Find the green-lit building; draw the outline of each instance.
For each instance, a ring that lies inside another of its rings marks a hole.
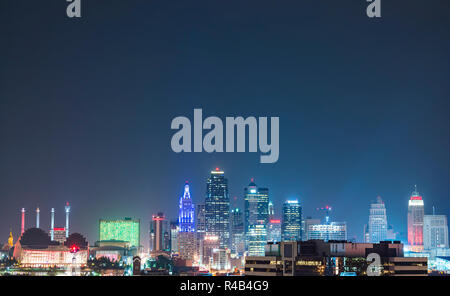
[[[99,241],[125,241],[129,242],[131,247],[140,247],[140,219],[123,218],[125,219],[100,219],[99,224]]]

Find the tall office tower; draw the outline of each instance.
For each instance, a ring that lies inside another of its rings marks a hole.
[[[245,250],[244,226],[244,221],[242,211],[238,208],[234,208],[231,212],[231,252],[232,254],[236,254],[238,256],[242,256]]]
[[[281,240],[281,220],[279,219],[270,219],[268,224],[267,237],[267,241],[275,243],[276,242],[280,242]]]
[[[301,239],[302,209],[300,203],[296,200],[289,200],[284,203],[283,207],[282,226],[282,241],[300,241]]]
[[[193,260],[195,256],[196,252],[195,229],[195,223],[194,206],[190,194],[189,185],[186,181],[184,188],[184,192],[179,201],[179,217],[178,222],[179,226],[178,241],[178,249],[180,256],[180,258],[188,260]]]
[[[326,241],[333,240],[347,240],[347,229],[346,222],[331,222],[328,224],[312,224],[308,226],[308,231],[307,240],[322,240]]]
[[[25,210],[23,207],[21,210],[21,236],[25,231]]]
[[[230,214],[230,203],[228,189],[228,181],[224,176],[224,172],[217,167],[215,171],[211,171],[211,175],[207,182],[207,186],[205,202],[205,221],[206,235],[211,236],[219,236],[220,248],[229,248],[230,242],[230,224],[229,220]]]
[[[244,189],[245,203],[245,236],[246,248],[249,256],[264,256],[265,253],[264,248],[267,243],[267,225],[269,221],[269,196],[267,188],[258,188],[252,179],[249,185]]]
[[[150,251],[153,252],[164,251],[164,242],[165,222],[165,218],[164,213],[160,212],[155,215],[152,215],[152,220],[150,223]]]
[[[422,198],[417,190],[417,186],[415,186],[415,189],[409,201],[408,208],[407,222],[408,224],[408,243],[410,247],[411,251],[419,252],[423,250],[423,233],[424,211],[424,203]]]
[[[55,211],[53,207],[51,210],[51,227],[50,231],[51,237],[51,241],[54,241],[54,223]]]
[[[275,215],[274,206],[272,201],[269,201],[268,207],[270,208],[268,208],[269,212],[269,220],[271,219],[275,219]]]
[[[197,250],[202,250],[201,246],[201,242],[202,242],[205,236],[206,231],[205,214],[205,204],[197,204],[195,213],[196,217],[195,221],[196,235],[197,246]]]
[[[178,233],[179,231],[178,220],[174,221],[171,221],[170,224],[170,250],[175,253],[179,252],[178,251]]]
[[[140,247],[140,219],[123,218],[125,219],[99,219],[99,241],[119,241],[128,242],[131,247]]]
[[[39,206],[36,210],[36,228],[39,228],[40,226],[40,211]]]
[[[65,226],[66,234],[66,239],[69,235],[69,221],[70,207],[69,202],[67,202],[65,207],[66,219],[66,228]]]
[[[431,250],[439,248],[449,248],[448,232],[447,215],[432,215],[424,215],[424,228],[423,232],[424,238],[423,242],[425,250]]]
[[[369,216],[368,229],[369,243],[378,243],[387,239],[387,220],[386,209],[385,205],[380,196],[378,196],[376,202],[370,205]]]

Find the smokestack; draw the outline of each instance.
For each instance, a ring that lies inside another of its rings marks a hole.
[[[70,207],[69,202],[67,202],[65,207],[66,217],[66,228],[65,226],[66,234],[66,239],[69,235],[69,219]]]
[[[36,228],[38,228],[41,226],[39,225],[40,219],[40,211],[39,206],[36,210]]]
[[[21,236],[24,233],[25,229],[25,210],[23,207],[21,210]]]
[[[51,227],[50,231],[51,235],[51,239],[53,242],[54,238],[54,219],[55,211],[53,207],[51,210]]]

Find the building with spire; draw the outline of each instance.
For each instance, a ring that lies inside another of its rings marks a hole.
[[[415,186],[415,190],[413,191],[408,204],[407,224],[408,238],[408,244],[411,251],[416,252],[421,252],[423,249],[423,237],[424,215],[424,202],[422,198],[417,190],[417,186]]]
[[[178,251],[181,258],[187,260],[194,260],[196,255],[196,248],[195,225],[195,208],[191,198],[189,186],[189,182],[185,182],[184,191],[182,195],[179,200],[179,215],[178,222],[179,230],[177,238],[178,242]]]

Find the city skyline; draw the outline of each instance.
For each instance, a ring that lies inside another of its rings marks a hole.
[[[319,210],[319,208],[306,213],[302,211],[304,211],[303,206],[299,198],[293,199],[286,199],[283,203],[279,205],[270,203],[275,209],[274,211],[275,213],[274,217],[279,218],[281,223],[283,220],[283,206],[290,203],[294,202],[299,204],[301,208],[302,214],[301,212],[302,221],[310,218],[318,220],[322,222],[322,223],[326,223],[325,220],[317,210]],[[37,217],[27,217],[24,230],[35,227],[38,222],[42,225],[41,229],[48,232],[50,236],[52,234],[51,225],[47,230],[40,220],[38,220]],[[148,238],[153,239],[150,237],[146,237],[147,232],[144,226],[140,231],[140,239],[143,244],[140,244],[146,248],[150,248],[150,245],[147,246],[145,242],[147,242]],[[362,227],[362,234],[360,235],[361,239],[354,239],[354,237],[360,237],[356,235],[347,234],[347,239],[352,240],[358,242],[365,242],[364,224]],[[157,210],[158,214],[164,215],[164,221],[167,223],[175,219],[179,219],[180,212],[174,217],[166,216],[166,211]],[[101,240],[97,230],[97,238],[90,238],[86,233],[82,231],[74,231],[70,233],[78,232],[84,234],[89,242],[89,243],[94,244],[94,242]],[[119,220],[124,217],[128,217],[127,215],[124,215],[115,217],[108,216],[102,217],[98,217],[97,221],[108,220]],[[189,200],[191,200],[190,189],[190,183],[187,181],[185,181],[184,190],[183,194],[189,196]],[[408,245],[408,238],[406,233],[404,236],[402,235],[397,236],[396,240],[400,240],[406,245]],[[67,214],[68,205],[68,201],[64,205],[65,212],[64,210],[64,220],[67,226],[69,222]],[[192,206],[195,207],[205,203],[205,199],[201,200],[197,200],[193,199]],[[212,174],[217,173],[221,175],[227,174],[223,170],[217,167],[211,171]],[[22,228],[22,221],[24,221],[24,214],[26,211],[23,207],[20,211],[20,216],[21,224],[18,228]],[[410,194],[410,198],[413,198],[414,196],[418,196],[417,185],[414,185],[414,189]],[[141,222],[145,224],[146,222],[144,218],[132,216],[131,215],[132,219],[136,219]],[[54,223],[54,208],[52,208],[51,215],[50,224]],[[246,193],[248,186],[255,186],[254,182],[254,178],[251,178],[251,184],[244,187]],[[183,200],[183,196],[178,200],[179,206],[175,207],[179,210],[181,209],[181,201]],[[61,229],[67,237],[68,236],[66,228],[59,228],[55,227],[54,229]],[[241,208],[245,208],[245,192],[241,201],[243,207]],[[376,196],[377,203],[382,202],[384,205],[384,201],[381,201],[381,196]],[[338,219],[331,214],[332,217],[329,222],[333,221],[334,224]],[[238,208],[230,207],[229,215],[231,217],[232,211]],[[38,207],[34,215],[40,215],[41,211]],[[154,214],[149,218],[148,222],[152,223],[152,219],[153,221],[155,216]],[[397,229],[394,224],[394,229],[397,233],[401,233],[403,231]],[[18,239],[18,236],[13,233],[14,242]],[[385,215],[390,218],[396,215],[389,215],[389,213],[386,209],[387,214]],[[348,222],[343,218],[339,220],[341,220],[345,223],[347,223],[347,230],[348,228]],[[436,206],[433,206],[433,215],[435,215]],[[233,235],[232,231],[232,227],[230,226],[230,237]],[[326,217],[331,211],[331,207],[329,207]],[[373,198],[368,205],[373,205]],[[367,213],[367,218],[371,219],[370,218],[370,213]],[[300,239],[304,237],[303,234],[299,235]],[[268,190],[270,188],[261,188],[264,190]],[[196,214],[191,218],[195,220]],[[447,216],[446,214],[438,213],[439,214]],[[422,198],[422,194],[420,192],[420,198]],[[407,215],[405,215],[405,220],[407,220]],[[426,210],[425,215],[429,214]],[[236,199],[233,204],[236,205]],[[230,240],[230,249],[231,247],[231,238]],[[370,242],[378,242],[377,240]],[[327,211],[329,206],[326,206]],[[124,219],[130,219],[129,217]],[[230,218],[230,224],[232,219]],[[8,233],[8,239],[9,237],[9,231]],[[266,209],[269,210],[269,207]],[[45,218],[45,212],[44,215]]]
[[[448,1],[393,1],[383,1],[383,18],[370,20],[365,13],[367,1],[292,1],[282,4],[276,1],[112,1],[107,5],[97,0],[83,6],[83,17],[77,20],[66,18],[64,2],[14,0],[6,2],[0,11],[0,18],[6,23],[0,27],[6,45],[0,48],[0,232],[0,242],[6,243],[11,227],[16,240],[20,230],[20,209],[26,208],[26,225],[35,224],[34,211],[39,206],[41,229],[49,230],[51,208],[55,208],[55,228],[65,225],[64,204],[70,202],[70,231],[84,234],[92,244],[97,238],[99,217],[134,217],[142,220],[142,241],[147,245],[144,232],[153,214],[161,212],[172,219],[177,218],[180,187],[188,180],[194,205],[203,202],[205,195],[205,182],[211,170],[219,166],[227,175],[231,209],[235,196],[242,210],[243,190],[251,178],[268,188],[278,214],[285,199],[299,199],[305,215],[316,216],[315,208],[333,206],[333,221],[347,221],[348,238],[363,241],[363,225],[367,224],[370,201],[381,195],[386,204],[388,221],[405,239],[407,232],[407,205],[415,183],[424,198],[426,215],[435,206],[437,214],[450,215],[450,116],[448,51],[450,53]],[[169,145],[174,132],[170,127],[172,119],[184,115],[192,121],[193,110],[199,108],[207,116],[279,117],[279,158],[275,164],[260,164],[260,153],[174,153]]]

